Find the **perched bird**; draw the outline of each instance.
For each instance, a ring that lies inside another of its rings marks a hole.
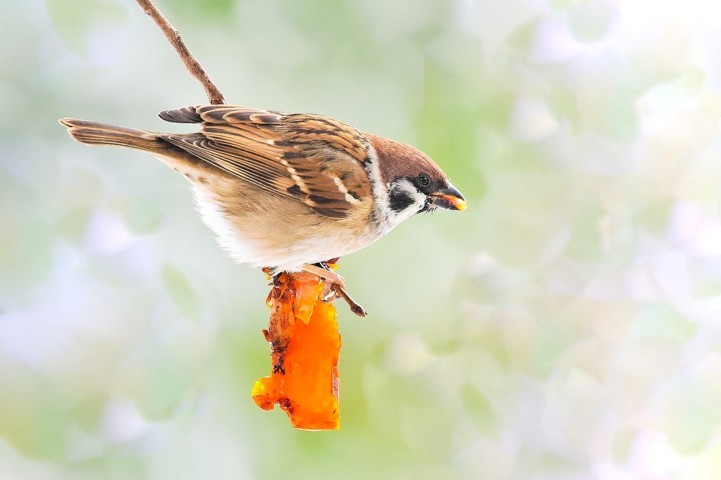
[[[363,132],[330,117],[314,114],[291,114],[230,105],[206,105],[163,111],[158,115],[164,120],[176,123],[199,123],[200,132],[182,134],[158,133],[69,118],[59,120],[77,141],[88,144],[115,145],[150,152],[189,180],[202,218],[215,234],[221,246],[238,262],[269,268],[274,272],[309,271],[344,289],[343,278],[326,268],[323,262],[349,254],[367,246],[413,215],[440,207],[452,210],[466,209],[464,197],[449,181],[445,174],[427,155],[408,145]]]

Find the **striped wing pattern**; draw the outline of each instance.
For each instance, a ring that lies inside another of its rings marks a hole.
[[[370,197],[370,186],[364,165],[368,155],[368,140],[361,132],[343,123],[325,116],[310,114],[290,114],[229,105],[208,105],[161,112],[160,117],[168,121],[178,123],[202,123],[201,132],[186,134],[163,134],[162,138],[202,160],[228,173],[259,187],[272,194],[289,196],[303,202],[319,213],[331,217],[344,218],[365,198]]]

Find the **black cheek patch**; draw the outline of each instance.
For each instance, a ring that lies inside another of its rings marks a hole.
[[[396,212],[399,212],[404,210],[414,202],[414,200],[412,196],[406,192],[397,190],[390,192],[389,199],[389,205],[392,210]]]

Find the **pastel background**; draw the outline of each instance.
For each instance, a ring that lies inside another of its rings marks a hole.
[[[160,110],[205,102],[204,94],[151,21],[132,0],[4,0],[0,24],[0,479],[539,479],[721,479],[721,3],[715,0],[396,0],[157,0],[230,102],[274,109],[326,113],[363,129],[414,144],[434,157],[468,198],[469,210],[416,217],[370,248],[343,259],[340,266],[352,293],[372,314],[358,320],[340,302],[342,431],[321,433],[293,431],[282,411],[261,412],[249,398],[253,380],[269,372],[269,350],[260,333],[267,321],[265,276],[226,258],[197,216],[185,180],[148,155],[118,149],[86,147],[72,141],[56,121],[66,115],[156,130],[179,128],[155,117]]]

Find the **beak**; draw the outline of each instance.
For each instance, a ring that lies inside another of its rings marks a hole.
[[[438,191],[429,195],[432,204],[436,206],[451,210],[456,210],[460,211],[467,208],[466,202],[462,194],[448,181],[446,186]]]

